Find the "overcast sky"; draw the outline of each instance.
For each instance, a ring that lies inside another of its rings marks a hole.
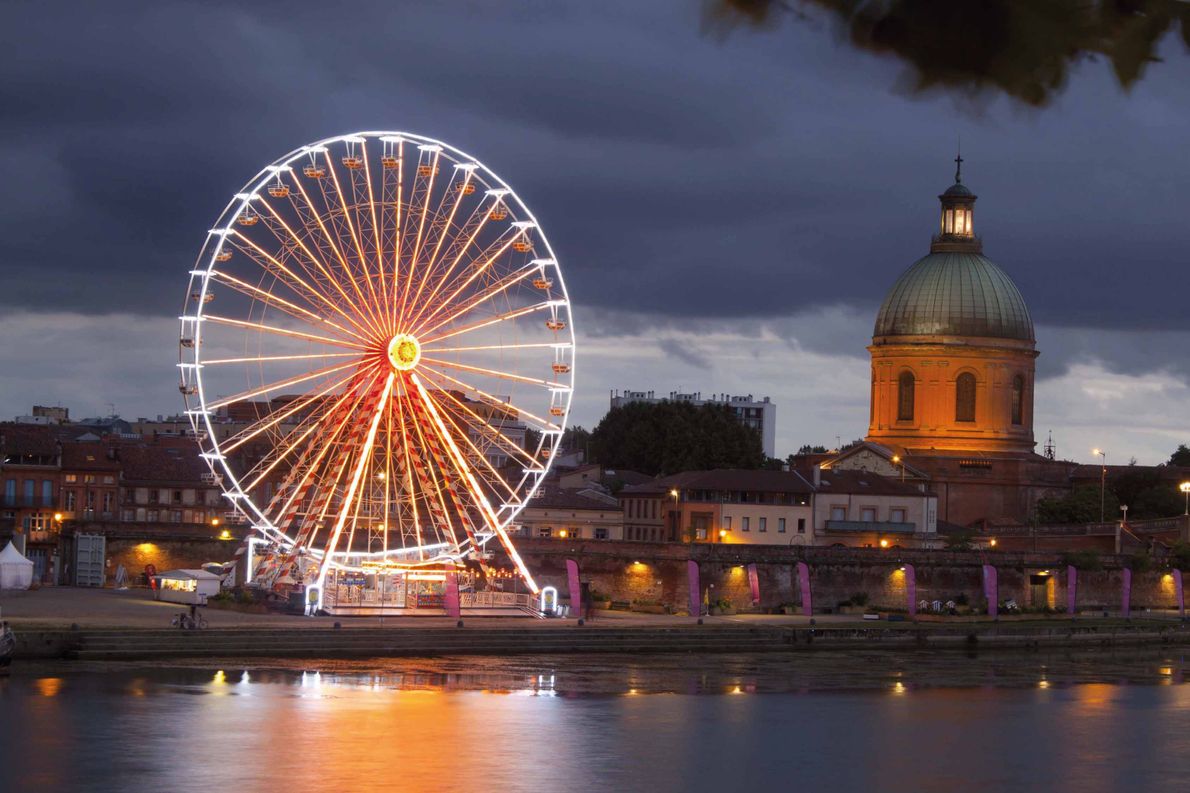
[[[1111,462],[1159,462],[1190,435],[1190,238],[1185,195],[1190,189],[1190,58],[1172,36],[1144,79],[1125,94],[1104,62],[1083,62],[1054,106],[1030,111],[995,97],[976,104],[944,94],[912,97],[898,88],[901,64],[851,49],[822,25],[792,21],[775,30],[706,35],[696,2],[400,3],[373,4],[109,3],[64,5],[7,2],[0,9],[6,41],[0,56],[0,174],[0,417],[24,414],[32,403],[65,404],[78,416],[115,410],[127,417],[177,412],[175,321],[198,247],[227,200],[261,166],[307,141],[360,129],[403,129],[440,138],[476,156],[511,183],[537,216],[559,255],[575,307],[579,362],[574,421],[591,427],[605,411],[610,388],[768,394],[778,405],[777,452],[864,435],[868,414],[868,343],[877,306],[899,274],[928,250],[940,193],[952,182],[955,141],[962,137],[965,183],[980,195],[975,221],[987,254],[1015,279],[1032,310],[1040,351],[1036,409],[1038,442],[1052,429],[1060,457],[1089,460],[1091,446],[1104,446]]]

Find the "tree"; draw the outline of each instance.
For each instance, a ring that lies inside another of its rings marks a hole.
[[[1190,448],[1185,444],[1180,444],[1169,459],[1168,464],[1174,466],[1183,466],[1190,467]]]
[[[758,431],[738,423],[729,406],[709,404],[696,407],[688,403],[666,401],[653,404],[633,403],[610,409],[591,434],[590,451],[593,459],[606,467],[633,470],[652,475],[668,474],[688,470],[704,470],[718,468],[760,468],[766,461]]]
[[[1098,487],[1081,487],[1060,498],[1040,499],[1037,504],[1037,515],[1039,523],[1052,524],[1094,523],[1100,521],[1101,509],[1100,491]],[[1103,517],[1107,520],[1115,520],[1119,513],[1119,501],[1114,493],[1108,489],[1104,497]]]
[[[1142,77],[1148,65],[1162,61],[1158,54],[1164,40],[1180,28],[1182,42],[1190,47],[1190,6],[1177,0],[1001,0],[977,2],[912,1],[858,2],[851,0],[718,0],[705,5],[703,28],[724,37],[738,28],[774,30],[787,20],[829,29],[831,21],[841,34],[838,38],[857,49],[891,57],[905,68],[901,86],[917,94],[944,89],[964,98],[1002,94],[1028,107],[1046,107],[1068,86],[1070,73],[1089,58],[1108,62],[1121,88],[1128,89]]]
[[[565,451],[585,451],[591,436],[591,432],[580,425],[574,425],[567,428],[563,433],[560,444],[560,448]]]
[[[828,453],[827,447],[820,445],[814,445],[806,444],[798,448],[797,455],[818,454]]]

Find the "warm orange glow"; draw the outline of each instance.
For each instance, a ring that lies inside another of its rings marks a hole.
[[[53,519],[57,522],[61,522],[63,519],[63,513],[59,512],[54,512]]]
[[[407,371],[413,369],[421,359],[421,349],[418,340],[410,334],[401,333],[394,336],[388,345],[387,354],[392,367],[399,371]]]
[[[568,533],[566,529],[561,529],[559,532],[559,537],[565,539],[568,535]]]
[[[989,544],[992,548],[997,546],[997,541],[995,538],[991,538],[993,539],[990,539]]]
[[[879,542],[880,547],[883,548],[888,548],[890,543],[887,539],[881,539]]]
[[[220,540],[228,540],[232,539],[231,531],[227,529],[223,529],[220,534]]]

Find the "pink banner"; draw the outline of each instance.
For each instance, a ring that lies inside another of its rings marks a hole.
[[[699,573],[699,566],[697,562],[689,559],[688,564],[689,610],[690,616],[696,617],[700,617],[702,612],[701,608],[702,604],[701,591]]]
[[[1180,618],[1185,620],[1185,607],[1183,583],[1183,575],[1181,569],[1175,569],[1172,574],[1175,582],[1175,595]]]
[[[747,566],[747,574],[751,590],[752,606],[758,606],[760,602],[760,589],[759,584],[758,569],[756,564],[752,563]]]
[[[808,565],[804,562],[798,562],[796,566],[797,570],[800,590],[801,594],[802,608],[803,615],[808,617],[813,616],[812,599],[809,570]]]
[[[1125,567],[1122,571],[1122,591],[1121,610],[1122,616],[1126,619],[1130,617],[1130,602],[1132,583],[1132,570]]]
[[[461,614],[458,578],[455,572],[446,572],[444,591],[444,603],[448,616],[455,619],[459,619]]]
[[[916,582],[915,567],[911,564],[906,564],[903,569],[905,574],[905,579],[907,599],[908,613],[911,618],[916,616],[917,612]]]
[[[1077,597],[1077,569],[1072,565],[1067,566],[1067,613],[1073,617],[1076,613]]]
[[[577,561],[567,558],[566,563],[571,616],[575,618],[583,617],[581,598],[581,586],[579,576],[579,569]]]
[[[987,611],[988,615],[994,618],[998,617],[998,582],[997,571],[995,567],[986,563],[982,568],[983,572],[983,583],[984,595],[987,602]]]

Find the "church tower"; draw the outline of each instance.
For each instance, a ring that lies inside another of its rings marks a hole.
[[[956,157],[955,183],[941,195],[940,231],[932,238],[929,254],[906,270],[888,293],[877,316],[871,347],[871,413],[867,439],[910,454],[953,453],[977,455],[983,453],[1033,454],[1033,399],[1036,350],[1033,324],[1022,295],[1007,273],[982,254],[982,241],[973,231],[975,196],[961,181],[962,157]]]

